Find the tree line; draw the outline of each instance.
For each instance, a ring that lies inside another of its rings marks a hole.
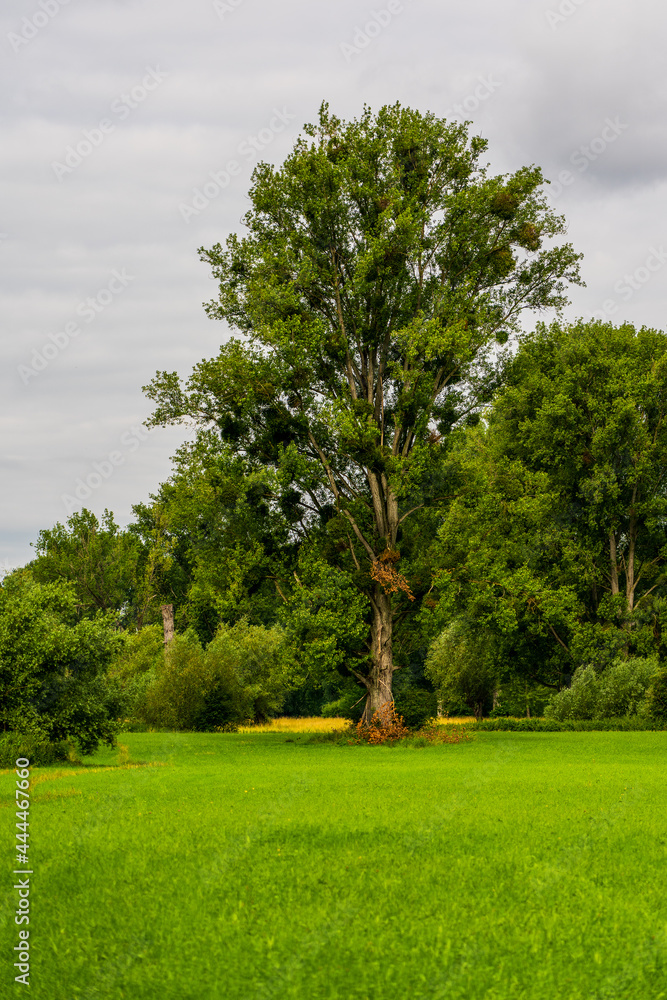
[[[122,531],[107,511],[100,520],[85,509],[40,534],[33,562],[7,579],[0,593],[0,624],[22,604],[51,608],[72,633],[73,650],[91,628],[110,636],[95,645],[100,681],[117,712],[131,711],[156,724],[212,727],[273,712],[361,714],[366,721],[393,702],[409,718],[448,712],[539,714],[591,668],[596,676],[635,663],[626,684],[647,690],[663,658],[666,591],[666,337],[659,331],[595,322],[542,322],[524,333],[522,315],[563,309],[569,284],[580,283],[579,254],[559,240],[566,223],[547,206],[542,172],[534,166],[491,177],[482,161],[487,143],[461,126],[395,105],[344,123],[324,105],[280,168],[260,163],[254,172],[244,233],[199,253],[219,284],[219,295],[205,310],[235,330],[216,357],[200,362],[186,380],[162,370],[144,390],[154,406],[149,426],[189,422],[197,432],[174,456],[172,473]],[[6,632],[0,658],[6,692],[16,684],[17,642]],[[161,606],[174,606],[176,636],[165,653],[160,634]]]

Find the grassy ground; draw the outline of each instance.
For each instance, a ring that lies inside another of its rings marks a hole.
[[[31,997],[35,1000],[421,1000],[652,1000],[667,997],[667,895],[664,890],[667,832],[664,785],[667,761],[667,733],[480,733],[469,743],[424,748],[340,747],[277,734],[123,734],[128,754],[102,753],[86,767],[34,769],[32,817]],[[13,839],[13,774],[0,775],[3,844]],[[8,891],[0,907],[4,956],[17,942],[14,892]],[[22,987],[3,969],[0,997],[18,996]]]

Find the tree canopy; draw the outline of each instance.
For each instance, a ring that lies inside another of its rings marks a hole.
[[[98,614],[93,618],[79,618],[74,585],[62,582],[41,584],[34,581],[29,571],[17,571],[5,580],[0,590],[0,729],[29,732],[55,742],[71,738],[83,752],[92,752],[101,741],[113,743],[117,729],[109,691],[104,683],[105,670],[123,645],[123,637],[115,628],[112,616]]]
[[[667,616],[667,450],[667,336],[651,329],[580,322],[567,326],[555,322],[523,337],[517,353],[505,364],[502,387],[480,426],[460,436],[450,458],[458,467],[460,494],[443,510],[436,553],[439,603],[432,613],[431,630],[462,617],[482,643],[495,636],[499,676],[518,671],[530,681],[560,689],[581,666],[610,664],[620,655],[662,654]]]
[[[281,168],[261,163],[254,172],[245,234],[200,251],[219,283],[219,298],[205,306],[210,317],[225,320],[241,335],[225,342],[217,358],[199,363],[183,387],[177,373],[159,372],[146,391],[155,404],[153,425],[190,420],[203,430],[213,430],[253,465],[273,469],[281,486],[279,505],[294,538],[309,543],[334,521],[340,545],[325,558],[343,570],[369,602],[365,651],[347,666],[367,691],[366,715],[392,700],[394,618],[407,616],[415,596],[402,550],[407,520],[435,502],[445,484],[435,473],[450,429],[489,401],[498,382],[492,347],[517,329],[522,311],[562,307],[568,283],[579,281],[578,257],[569,244],[547,245],[564,231],[564,222],[546,206],[541,170],[531,165],[506,176],[490,176],[481,160],[487,142],[468,135],[466,127],[396,105],[345,123],[322,106],[317,124],[308,126]]]
[[[85,742],[87,709],[108,721],[128,713],[140,724],[215,728],[284,711],[358,714],[388,711],[392,701],[414,723],[441,709],[468,712],[589,712],[594,691],[600,705],[662,711],[667,628],[667,336],[659,331],[591,321],[538,323],[532,332],[522,331],[522,314],[563,307],[569,284],[579,282],[579,256],[561,238],[565,222],[548,208],[539,167],[493,177],[482,162],[487,144],[466,128],[394,104],[345,123],[323,106],[282,165],[259,164],[254,173],[243,231],[199,253],[219,285],[206,311],[233,329],[216,357],[201,361],[187,378],[161,370],[145,390],[154,407],[147,424],[192,423],[197,433],[174,455],[172,472],[122,531],[107,510],[101,519],[85,509],[40,534],[28,573],[10,577],[0,594],[0,650],[7,703],[4,725],[64,732],[60,719],[75,719]],[[176,637],[162,635],[162,604],[174,605]]]

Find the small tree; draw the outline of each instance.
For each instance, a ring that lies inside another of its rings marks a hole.
[[[426,662],[425,673],[435,687],[439,701],[447,712],[464,704],[473,711],[477,720],[492,707],[494,690],[498,687],[498,670],[491,646],[473,634],[465,621],[457,620],[447,627],[431,644]]]
[[[280,169],[261,163],[254,172],[245,236],[200,252],[220,283],[220,298],[206,307],[210,317],[228,321],[244,338],[229,340],[216,359],[199,363],[184,389],[175,373],[160,372],[146,391],[156,404],[152,425],[191,419],[202,428],[210,427],[254,463],[276,469],[289,494],[281,498],[295,537],[303,537],[336,517],[342,530],[335,562],[350,574],[370,605],[367,626],[368,664],[349,668],[367,691],[365,720],[392,700],[394,620],[407,614],[415,593],[400,565],[405,520],[434,502],[430,472],[450,428],[490,397],[494,384],[489,349],[516,329],[521,311],[563,306],[567,282],[578,281],[578,257],[569,245],[545,248],[546,241],[564,232],[564,221],[550,211],[540,190],[544,180],[538,167],[522,168],[512,175],[489,177],[480,161],[487,142],[467,135],[467,127],[394,105],[346,124],[322,106],[317,125],[309,125]]]
[[[293,680],[293,663],[286,646],[284,632],[278,628],[268,629],[242,621],[233,626],[222,625],[213,639],[204,650],[192,629],[183,635],[176,635],[165,649],[163,661],[156,668],[154,681],[146,691],[143,705],[138,710],[145,720],[154,725],[187,730],[211,730],[228,723],[238,723],[249,720],[262,721],[277,713]]]

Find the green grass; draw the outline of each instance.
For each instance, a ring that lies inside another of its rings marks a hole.
[[[667,899],[664,877],[667,854],[667,732],[605,733],[476,733],[473,742],[424,748],[343,747],[273,734],[123,734],[132,760],[155,761],[167,766],[117,767],[118,754],[102,752],[85,767],[36,769],[31,820],[33,875],[30,996],[35,1000],[366,1000],[656,1000],[667,997]],[[8,891],[0,909],[4,956],[17,942],[14,891]],[[13,809],[1,809],[6,860],[13,835]],[[0,997],[21,995],[10,970],[1,972]],[[13,774],[1,775],[3,806],[13,794]]]

